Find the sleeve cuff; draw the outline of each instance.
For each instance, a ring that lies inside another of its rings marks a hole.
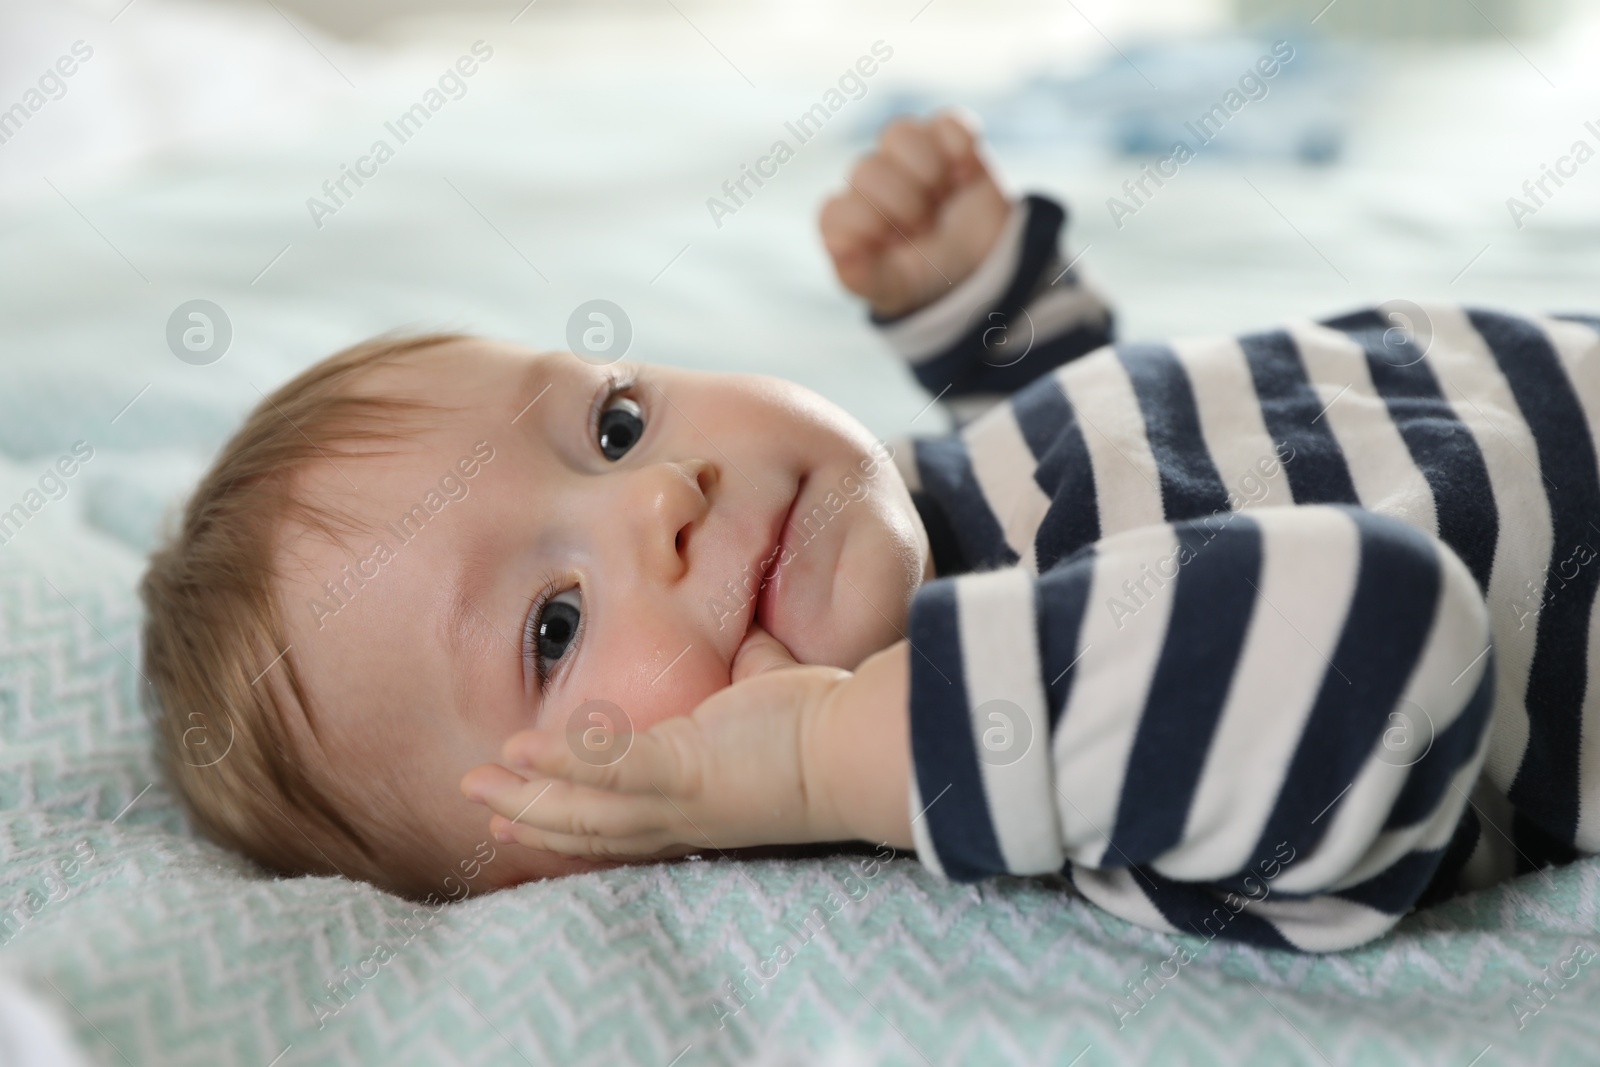
[[[1016,270],[1028,216],[1027,201],[1019,200],[1014,203],[993,248],[975,271],[941,298],[909,315],[878,324],[881,334],[892,350],[913,366],[937,357],[966,332],[975,316],[986,308],[998,303],[1006,291]]]
[[[1059,871],[1065,860],[1056,810],[1047,695],[1041,676],[1036,642],[1033,579],[1018,567],[931,582],[914,597],[908,636],[913,648],[910,689],[911,807],[913,840],[921,862],[933,872],[956,881],[973,881],[999,874],[1035,874]]]

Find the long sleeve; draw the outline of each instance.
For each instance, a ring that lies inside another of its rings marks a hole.
[[[1320,952],[1350,947],[1384,932],[1423,895],[1447,853],[1460,854],[1463,814],[1486,751],[1494,680],[1488,612],[1470,569],[1441,541],[1395,519],[1344,506],[1268,507],[1127,529],[1076,552],[1037,577],[1020,566],[936,580],[917,592],[910,617],[913,828],[923,863],[957,881],[1008,874],[1065,873],[1088,899],[1125,918],[1157,928]]]
[[[872,319],[888,346],[910,366],[921,385],[948,408],[959,425],[977,425],[977,417],[1065,365],[1113,342],[1115,316],[1107,303],[1061,253],[1060,244],[1066,210],[1048,197],[1032,194],[1017,202],[992,250],[974,273],[933,304],[896,320]],[[896,458],[930,538],[939,574],[1016,563],[1020,556],[999,527],[971,520],[988,513],[980,480],[969,462],[968,442],[952,437],[897,441]],[[1061,547],[1067,550],[1094,539],[1093,497],[1082,437],[1069,406],[1045,399],[1040,433],[1027,443],[1045,448],[1045,438],[1056,439],[1058,421],[1067,426],[1037,470],[1042,485],[1060,487],[1069,498],[1088,494],[1087,524],[1066,522]],[[1013,472],[986,471],[1005,480],[1029,476],[1020,464]],[[999,455],[1002,465],[1012,462],[1004,446],[997,450],[978,448],[979,455]],[[1086,501],[1074,499],[1065,503],[1078,510]]]
[[[984,300],[958,288],[884,333],[934,394],[1009,394],[948,436],[917,439],[894,453],[927,532],[940,577],[913,600],[913,808],[920,855],[953,878],[1060,871],[1094,902],[1138,923],[1319,951],[1347,947],[1383,933],[1409,908],[1600,849],[1600,320],[1398,302],[1241,336],[1107,344],[1087,352],[1092,325],[1038,331],[1029,353],[1010,368],[994,368],[994,337],[1017,338],[1017,313],[988,340],[966,324],[1010,291],[1037,293],[1000,265],[1029,262],[1022,236],[1040,229],[1050,212],[1034,199],[987,264]],[[994,755],[1013,735],[1025,738],[1014,767]],[[1410,760],[1416,736],[1434,745]]]
[[[871,317],[889,347],[907,362],[924,388],[944,402],[961,422],[1063,364],[1112,341],[1115,323],[1109,306],[1062,254],[1058,245],[1067,213],[1057,202],[1035,194],[1016,202],[992,250],[973,273],[932,304],[906,316],[890,319]]]

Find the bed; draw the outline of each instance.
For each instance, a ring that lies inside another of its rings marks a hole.
[[[394,326],[467,329],[557,348],[572,308],[593,297],[615,300],[633,320],[633,358],[789,375],[842,402],[884,437],[902,433],[927,403],[833,284],[812,229],[815,210],[887,103],[876,87],[719,227],[704,201],[876,38],[892,38],[910,68],[941,41],[936,8],[908,24],[911,11],[855,23],[826,60],[752,92],[669,13],[676,77],[518,59],[552,50],[511,34],[450,105],[319,228],[305,204],[487,30],[466,18],[386,57],[320,40],[329,68],[304,54],[277,113],[181,142],[136,165],[39,155],[8,177],[0,204],[4,388],[0,390],[0,512],[21,501],[28,512],[0,548],[0,1062],[106,1064],[567,1064],[1584,1063],[1599,1045],[1600,860],[1544,871],[1409,917],[1381,942],[1330,957],[1297,956],[1147,932],[1097,910],[1049,879],[945,885],[902,856],[864,870],[862,856],[735,862],[713,859],[537,883],[432,911],[339,879],[276,880],[195,837],[156,772],[141,706],[135,581],[164,518],[259,393],[332,349]],[[1053,190],[1075,205],[1073,239],[1095,281],[1118,299],[1124,337],[1233,331],[1384,299],[1453,299],[1514,308],[1593,311],[1600,302],[1600,201],[1576,183],[1517,230],[1503,201],[1600,114],[1600,83],[1582,67],[1583,37],[1517,49],[1496,38],[1446,51],[1377,54],[1337,165],[1247,155],[1203,160],[1119,230],[1103,203],[1137,166],[1124,157],[1018,133],[995,146],[1015,185]],[[185,363],[168,348],[168,316],[193,298],[222,307],[233,337],[220,359]],[[137,39],[136,7],[99,41],[104,79],[88,64],[60,109],[114,90],[113,67]],[[997,118],[1025,87],[999,78],[970,96]],[[93,452],[69,477],[41,481],[79,441]],[[914,77],[895,90],[907,104],[937,101]],[[811,937],[795,929],[818,906],[829,917]]]

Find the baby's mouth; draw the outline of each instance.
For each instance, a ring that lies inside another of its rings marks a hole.
[[[783,637],[774,630],[785,593],[786,566],[793,559],[791,522],[796,508],[807,485],[807,476],[801,476],[789,505],[780,516],[780,522],[769,541],[769,546],[756,564],[759,585],[751,621],[758,624],[782,641]]]

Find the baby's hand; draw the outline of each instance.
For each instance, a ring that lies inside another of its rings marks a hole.
[[[825,708],[853,675],[837,668],[798,665],[776,638],[753,626],[733,662],[733,684],[708,698],[688,716],[670,719],[631,737],[625,755],[608,766],[594,766],[579,758],[560,730],[538,729],[519,732],[507,741],[501,753],[506,766],[483,765],[462,779],[463,794],[495,811],[490,828],[498,839],[567,855],[624,860],[669,857],[703,849],[843,840],[855,836],[840,815],[840,797],[823,785],[816,731],[826,718]]]
[[[866,299],[874,311],[883,316],[901,315],[930,303],[972,273],[994,245],[1011,206],[982,159],[973,132],[951,112],[944,112],[929,120],[901,117],[884,128],[877,150],[857,164],[848,180],[848,188],[825,203],[820,216],[821,235],[843,286]]]

